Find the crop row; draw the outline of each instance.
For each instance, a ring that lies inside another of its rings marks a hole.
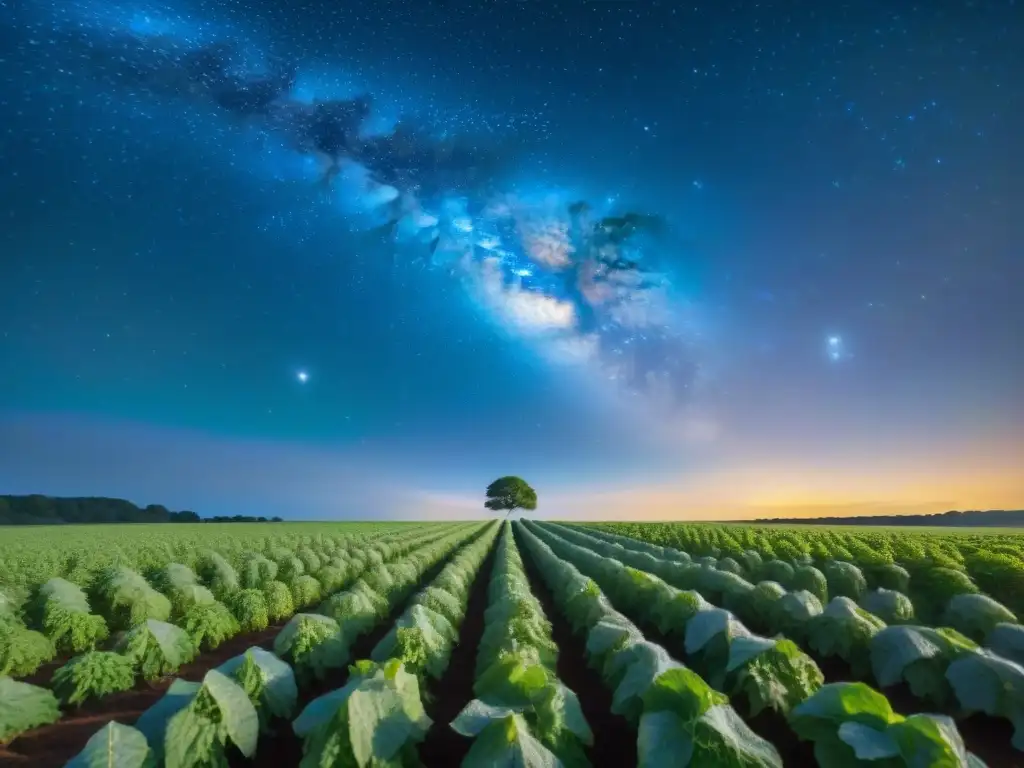
[[[104,617],[90,612],[89,600],[78,586],[59,578],[48,580],[37,592],[26,614],[43,632],[30,631],[12,611],[0,616],[0,660],[3,672],[25,675],[59,651],[77,654],[54,672],[49,684],[66,707],[132,688],[138,676],[149,682],[173,673],[200,653],[241,631],[252,632],[267,628],[270,621],[281,621],[359,576],[441,538],[464,531],[466,527],[437,526],[386,539],[352,543],[352,550],[336,550],[331,560],[318,564],[316,579],[300,570],[318,556],[310,550],[302,560],[289,551],[274,562],[254,552],[241,584],[238,575],[213,552],[203,556],[216,567],[206,572],[208,588],[200,584],[195,573],[185,565],[170,563],[151,575],[152,584],[124,567],[111,567],[96,582],[97,603],[105,607],[112,627],[123,626],[108,650],[94,650],[109,634]],[[274,578],[282,571],[292,576],[288,584]],[[0,742],[8,740],[12,734],[4,732]]]
[[[202,682],[174,681],[164,696],[138,719],[134,729],[118,723],[110,724],[92,738],[81,759],[92,760],[117,754],[129,764],[144,765],[148,760],[169,765],[222,764],[231,745],[248,757],[255,753],[258,733],[271,734],[270,721],[294,716],[299,689],[311,690],[317,682],[346,667],[352,644],[405,600],[426,572],[459,550],[429,587],[414,597],[403,617],[430,615],[434,627],[442,620],[457,625],[465,606],[465,593],[494,537],[494,526],[485,529],[473,524],[439,533],[399,560],[370,567],[350,588],[327,599],[315,613],[297,614],[274,639],[274,655],[256,647],[205,674]],[[341,740],[358,748],[367,720],[381,703],[374,690],[388,700],[396,685],[407,688],[429,666],[436,671],[443,648],[423,627],[400,620],[374,651],[373,657],[386,657],[388,649],[397,653],[397,659],[384,658],[381,664],[356,662],[345,690],[360,693],[350,700],[338,690],[310,702],[295,724],[295,733],[303,737],[307,753],[333,749],[333,740],[321,738],[324,728],[336,732],[343,720],[353,732]],[[4,692],[19,700],[24,717],[51,722],[56,714],[56,699],[46,690],[6,678]],[[3,712],[0,721],[9,727],[11,713]],[[441,607],[450,618],[441,619],[434,609]],[[349,723],[351,712],[363,713]]]
[[[801,564],[821,564],[831,561],[850,562],[861,568],[870,585],[899,590],[906,579],[934,582],[936,588],[956,589],[962,592],[986,592],[1018,614],[1024,612],[1024,537],[1014,535],[953,533],[937,534],[914,531],[860,530],[852,532],[832,529],[744,526],[672,523],[609,523],[586,526],[591,530],[612,532],[686,552],[696,558],[707,556],[731,561],[744,568],[761,559]]]
[[[732,572],[715,570],[710,563],[693,564],[685,553],[660,551],[656,557],[651,546],[633,541],[606,541],[562,526],[550,526],[540,534],[554,540],[559,555],[576,562],[603,587],[632,607],[637,618],[675,639],[693,662],[718,688],[748,697],[751,716],[767,705],[784,715],[806,694],[809,681],[821,677],[820,669],[811,670],[801,645],[819,658],[839,657],[849,665],[852,678],[860,680],[869,669],[880,686],[887,687],[903,681],[928,706],[946,710],[955,701],[957,715],[978,711],[1007,719],[1018,728],[1024,668],[990,650],[982,649],[954,629],[903,625],[890,627],[843,595],[834,598],[824,609],[816,597],[805,590],[787,592],[774,582],[749,583]],[[774,656],[771,666],[752,661],[760,669],[757,675],[743,675],[739,660],[757,645]],[[760,631],[777,634],[775,639],[757,638],[741,620]],[[770,666],[776,670],[768,676],[763,671]],[[1019,747],[1020,729],[1014,744]]]
[[[424,744],[442,729],[466,745],[458,754],[432,755],[428,765],[581,767],[608,764],[609,755],[595,751],[594,717],[603,717],[577,695],[593,678],[610,692],[610,715],[634,733],[636,762],[645,768],[731,765],[758,768],[817,763],[822,766],[927,765],[974,768],[985,765],[968,750],[954,720],[942,714],[898,713],[887,696],[863,682],[852,682],[816,660],[849,655],[877,675],[880,661],[890,673],[909,652],[941,638],[964,646],[952,659],[925,654],[902,665],[899,676],[910,683],[941,679],[965,710],[964,696],[984,694],[992,671],[1018,666],[950,629],[905,625],[889,626],[840,593],[825,605],[814,593],[764,581],[753,583],[707,559],[697,563],[686,553],[603,531],[533,523],[428,527],[421,535],[397,536],[403,553],[365,567],[357,578],[290,619],[272,640],[273,653],[256,646],[191,680],[177,680],[139,718],[109,723],[94,734],[70,765],[175,766],[238,764],[238,754],[262,764],[320,766],[422,766]],[[0,728],[24,727],[18,716],[48,723],[60,715],[52,691],[0,677]],[[570,632],[577,633],[591,674],[562,664]],[[467,671],[473,669],[472,691],[451,685],[461,672],[450,663],[456,649]],[[459,705],[437,722],[436,698],[454,693]],[[1021,709],[1012,697],[1013,675],[1002,694],[1011,707],[994,713],[1008,718]],[[467,631],[463,624],[475,583],[474,628]],[[843,581],[824,567],[825,589],[838,590]],[[857,630],[865,621],[874,628],[862,648]],[[547,591],[555,599],[546,616],[541,599]],[[168,674],[151,648],[155,674]],[[490,552],[493,560],[489,575],[480,571]],[[858,654],[844,655],[852,636]],[[848,613],[852,625],[836,621]]]

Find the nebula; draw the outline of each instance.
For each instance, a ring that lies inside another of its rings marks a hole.
[[[157,98],[210,109],[237,130],[257,130],[316,166],[316,181],[328,195],[342,187],[396,244],[412,242],[431,267],[449,270],[500,325],[554,363],[574,367],[595,384],[627,395],[660,414],[677,410],[690,402],[701,373],[699,344],[685,307],[658,261],[671,253],[664,223],[655,216],[618,211],[572,199],[566,192],[525,195],[502,188],[520,160],[523,137],[439,128],[415,114],[403,117],[383,132],[374,94],[358,93],[345,98],[311,99],[296,85],[302,78],[303,61],[263,51],[190,16],[171,16],[173,23],[135,12],[128,23],[117,23],[92,11],[74,19],[66,7],[59,44],[71,62],[116,91],[145,91]]]

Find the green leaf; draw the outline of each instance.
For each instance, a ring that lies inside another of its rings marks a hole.
[[[378,678],[369,680],[354,691],[348,701],[348,710],[352,748],[357,761],[363,765],[369,764],[372,758],[387,760],[393,759],[408,742],[421,740],[431,723],[423,709],[415,676],[403,671],[391,680]]]
[[[831,683],[823,686],[812,696],[792,709],[789,718],[791,726],[801,738],[819,741],[835,735],[844,722],[855,722],[880,730],[885,730],[890,724],[901,721],[902,717],[894,712],[888,700],[884,695],[862,683]]]
[[[548,669],[537,661],[535,655],[531,656],[529,648],[520,653],[503,655],[479,675],[474,685],[474,692],[482,699],[511,706],[529,706],[546,687],[552,674]]]
[[[736,638],[730,646],[730,653],[726,671],[731,672],[744,665],[757,656],[774,648],[777,640],[752,635],[748,637]]]
[[[149,619],[130,630],[118,643],[117,650],[133,661],[138,672],[147,680],[153,680],[172,673],[195,656],[196,649],[187,633],[179,627],[160,621]]]
[[[680,665],[666,670],[657,676],[652,684],[643,695],[643,712],[672,711],[685,722],[692,722],[701,716],[713,706],[728,703],[728,697],[713,689],[696,673]]]
[[[782,638],[771,640],[763,638],[738,638],[732,643],[729,670],[734,673],[732,693],[745,693],[749,702],[749,716],[755,716],[766,707],[785,715],[795,706],[809,697],[819,689],[824,682],[823,673],[811,657],[804,653],[790,640]]]
[[[837,733],[840,739],[852,748],[856,757],[862,760],[876,760],[898,756],[900,752],[899,746],[893,737],[885,730],[880,730],[864,724],[852,721],[841,723]]]
[[[111,721],[90,738],[82,751],[68,762],[64,768],[149,768],[155,764],[152,753],[144,735],[135,728],[117,722]]]
[[[780,756],[773,745],[753,732],[730,705],[720,704],[711,708],[700,717],[693,726],[695,746],[695,760],[698,764],[740,768],[782,768],[783,764]]]
[[[525,720],[519,714],[510,714],[505,718],[489,725],[478,736],[461,764],[462,768],[565,768],[556,755],[531,734]]]
[[[752,635],[730,612],[719,608],[712,608],[698,612],[687,625],[685,644],[687,654],[700,653],[716,636],[723,635],[730,639]]]
[[[351,679],[344,687],[320,696],[307,704],[292,724],[293,732],[301,738],[307,738],[314,730],[323,726],[334,718],[339,709],[343,706],[360,681]]]
[[[450,724],[451,728],[461,735],[470,738],[478,736],[483,730],[496,721],[503,721],[510,715],[522,712],[525,706],[514,707],[505,705],[489,704],[479,699],[475,699],[468,703]]]
[[[888,733],[898,746],[908,768],[960,768],[971,765],[970,757],[966,750],[963,740],[954,722],[948,717],[937,715],[919,714],[908,717],[902,722],[890,726]]]
[[[207,672],[203,680],[203,686],[216,702],[220,710],[221,720],[231,740],[247,758],[255,754],[259,731],[258,717],[255,709],[242,688],[234,680],[214,669]]]
[[[640,721],[638,743],[639,768],[661,768],[665,766],[714,766],[718,768],[782,768],[782,762],[778,753],[770,743],[753,733],[732,708],[724,703],[711,707],[696,719],[688,720],[672,711],[645,712]]]
[[[189,705],[202,687],[202,683],[193,682],[176,679],[172,683],[164,695],[140,716],[134,726],[143,733],[151,747],[158,755],[163,751],[164,736],[169,722],[175,714]]]
[[[225,735],[215,721],[195,711],[194,703],[203,701],[202,691],[195,699],[193,704],[177,712],[168,721],[163,740],[163,763],[166,768],[195,768],[208,765],[225,765],[226,761],[224,753]]]
[[[953,597],[946,608],[944,619],[946,624],[963,633],[978,642],[984,642],[991,631],[1000,623],[1011,623],[1016,621],[1014,613],[1000,603],[985,595],[979,594],[961,594]]]
[[[983,649],[978,652],[963,654],[948,666],[946,676],[961,706],[968,711],[979,711],[990,715],[1008,718],[1014,725],[1013,745],[1018,749],[1024,749],[1024,667]]]
[[[62,702],[69,704],[80,704],[90,698],[101,698],[111,693],[128,690],[135,685],[135,663],[131,658],[109,651],[91,651],[75,657],[55,671],[52,680],[52,688]]]
[[[18,735],[34,727],[55,722],[60,719],[60,712],[56,698],[49,690],[0,675],[0,744],[5,744]]]
[[[345,687],[314,700],[303,711],[293,724],[294,733],[304,739],[304,764],[328,765],[380,766],[402,764],[392,762],[423,737],[431,723],[423,708],[416,676],[405,671],[400,663],[375,664],[368,662],[359,666],[353,666],[349,682]]]
[[[292,668],[274,654],[262,648],[254,646],[241,655],[234,657],[217,668],[220,672],[238,681],[238,676],[243,666],[253,666],[260,678],[258,701],[272,716],[284,719],[290,719],[294,716],[298,698],[298,689]]]
[[[643,709],[642,698],[658,678],[667,671],[680,668],[682,665],[672,659],[664,649],[657,645],[644,641],[626,647],[614,654],[613,661],[623,667],[624,671],[613,693],[612,713],[624,715],[636,723]]]
[[[643,713],[639,723],[637,744],[638,756],[638,768],[662,768],[669,766],[684,768],[689,765],[693,755],[694,743],[691,734],[686,727],[685,721],[669,709]]]

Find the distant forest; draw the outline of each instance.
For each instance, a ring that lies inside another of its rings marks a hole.
[[[917,515],[896,515],[844,517],[798,518],[759,518],[753,522],[760,523],[775,523],[819,525],[915,526],[980,527],[1024,527],[1024,510],[975,510],[971,511],[951,511],[940,513]]]
[[[154,504],[141,508],[124,499],[97,497],[52,497],[41,495],[28,495],[24,496],[0,495],[0,525],[44,525],[100,523],[187,523],[210,522],[282,522],[281,517],[227,516],[218,516],[203,518],[193,511],[171,511],[161,505]]]

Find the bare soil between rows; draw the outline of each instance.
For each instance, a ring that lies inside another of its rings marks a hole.
[[[496,539],[474,580],[468,598],[467,609],[460,631],[458,641],[453,650],[447,670],[441,680],[428,683],[426,709],[434,723],[419,747],[419,755],[425,766],[436,768],[459,766],[472,745],[472,741],[454,731],[449,724],[475,696],[474,691],[476,657],[484,631],[484,615],[488,606],[488,587],[496,556],[498,539]]]

